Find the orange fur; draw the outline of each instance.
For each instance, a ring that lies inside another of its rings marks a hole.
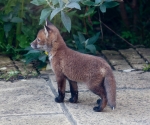
[[[65,95],[66,78],[68,81],[69,79],[70,89],[71,95],[70,102],[75,103],[77,102],[78,98],[78,91],[77,82],[81,82],[85,83],[92,92],[100,96],[101,100],[96,101],[99,105],[98,107],[94,107],[95,112],[96,111],[101,111],[106,107],[107,101],[110,106],[113,110],[116,106],[116,85],[114,77],[111,68],[105,60],[99,57],[94,56],[77,52],[68,48],[65,43],[59,32],[59,30],[53,25],[49,23],[48,24],[44,29],[40,30],[38,34],[36,39],[31,43],[31,47],[35,49],[39,49],[47,51],[48,53],[51,65],[56,77],[56,79],[58,86],[58,90],[59,96],[54,100],[57,102],[63,102]]]

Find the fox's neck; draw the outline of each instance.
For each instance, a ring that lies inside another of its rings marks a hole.
[[[66,45],[66,44],[60,34],[59,36],[58,34],[57,41],[54,41],[52,45],[52,49],[48,52],[49,54],[50,59],[52,57],[57,53],[61,51],[63,51],[68,48]]]

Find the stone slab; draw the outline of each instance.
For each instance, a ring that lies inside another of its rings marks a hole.
[[[120,52],[129,53],[136,53],[136,51],[132,48],[127,49],[119,50]]]
[[[120,54],[116,51],[112,50],[102,50],[102,53],[105,55],[118,55]]]
[[[115,71],[113,72],[116,80],[117,88],[120,89],[124,88],[125,89],[149,89],[150,87],[150,72],[137,71],[127,72],[121,72]]]
[[[0,65],[6,65],[12,63],[12,62],[9,57],[0,55]]]
[[[55,103],[54,100],[54,96],[49,87],[46,81],[42,79],[32,79],[28,80],[24,80],[13,83],[9,82],[4,82],[0,81],[0,118],[1,116],[16,115],[36,114],[47,113],[62,113],[62,111],[60,105]]]
[[[149,75],[150,77],[150,72],[137,71],[127,72],[113,71],[114,76],[115,76],[117,87],[118,88],[125,88],[125,89],[127,88],[132,89],[130,88],[135,89],[140,89],[144,88],[142,89],[150,88],[150,79]],[[89,90],[85,84],[81,83],[79,83],[78,86],[78,88],[80,92],[87,91]],[[57,85],[56,80],[54,75],[50,75],[50,78],[53,85],[56,91],[57,91]],[[71,90],[69,88],[69,84],[70,83],[66,84],[66,91],[67,91]],[[137,82],[138,80],[138,84]]]
[[[150,53],[150,49],[148,48],[137,48],[136,50],[141,54],[144,56],[145,55],[149,55]]]
[[[121,50],[119,50],[120,53],[126,57],[139,58],[140,58],[140,56],[137,52],[137,51],[131,48],[127,49]]]
[[[146,64],[146,62],[141,58],[137,59],[133,58],[127,58],[127,59],[130,63],[131,64]]]
[[[71,125],[69,121],[66,119],[65,115],[61,114],[44,114],[42,115],[36,114],[32,115],[22,116],[13,116],[1,117],[0,120],[0,125],[61,125],[59,124],[66,125]]]
[[[143,70],[145,64],[132,64],[132,67],[135,69]]]
[[[115,70],[124,70],[131,69],[131,66],[127,64],[122,64],[124,65],[118,65],[114,66]]]
[[[130,58],[134,59],[132,58],[136,59],[140,59],[141,58],[140,55],[139,55],[136,53],[129,53],[131,52],[127,53],[121,52],[121,53],[126,59]]]
[[[121,60],[125,59],[120,55],[114,55],[116,56],[109,55],[105,55],[105,56],[108,60],[112,59]]]
[[[146,56],[146,58],[150,64],[150,56],[148,59]]]
[[[27,76],[37,76],[38,74],[36,70],[34,69],[32,64],[25,65],[25,63],[20,61],[14,61],[15,64],[18,68],[22,75],[26,77]]]
[[[72,113],[73,117],[77,122],[77,125],[99,125],[97,124],[104,125],[130,125],[128,124],[135,125],[140,124],[140,125],[144,124],[145,125],[149,125],[150,121],[149,117],[150,115],[150,109],[149,105],[150,101],[150,90],[144,90],[146,91],[138,90],[124,90],[120,89],[122,90],[117,90],[117,106],[115,110],[113,112],[108,105],[103,112],[94,112],[93,109],[94,106],[97,106],[96,101],[98,98],[97,96],[90,92],[80,92],[79,95],[79,103],[75,104],[70,104],[72,103],[66,102],[65,104],[69,111],[70,112]],[[65,95],[68,97],[69,99],[69,95]]]
[[[124,60],[111,59],[108,61],[110,62],[112,66],[121,65],[128,65],[128,63]]]

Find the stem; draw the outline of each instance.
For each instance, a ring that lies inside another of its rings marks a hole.
[[[102,36],[102,43],[104,40],[103,31],[102,26],[100,13],[99,8],[98,11],[100,24],[100,28]]]
[[[23,18],[24,12],[24,0],[22,0],[21,5],[21,12],[19,13],[19,17],[22,18]],[[16,33],[16,37],[21,34],[21,29],[22,23],[18,23],[17,26]],[[20,42],[16,40],[16,47],[18,47],[19,43]]]
[[[135,49],[135,46],[130,43],[118,34],[105,24],[101,21],[99,22],[101,23],[112,32],[117,36],[127,43],[128,44]]]

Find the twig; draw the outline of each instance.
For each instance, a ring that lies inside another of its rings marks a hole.
[[[99,19],[100,23],[101,23],[112,32],[117,36],[127,43],[128,44],[135,49],[136,47],[130,43],[122,37],[119,35],[114,31],[105,24],[100,20]]]
[[[113,0],[119,2],[125,2],[122,0]]]
[[[102,24],[100,22],[100,28],[102,36],[102,43],[103,41],[103,37],[104,39],[103,33]],[[101,22],[100,10],[98,9],[99,21]]]

